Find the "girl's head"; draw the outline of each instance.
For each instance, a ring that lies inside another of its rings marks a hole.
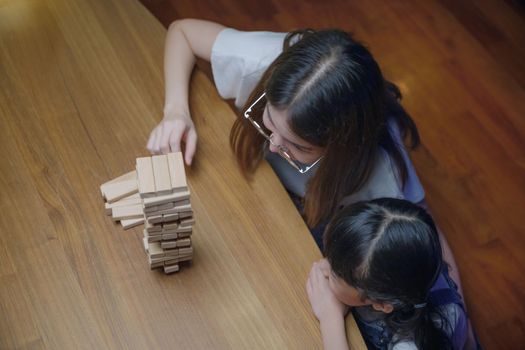
[[[385,198],[351,205],[339,212],[333,219],[325,232],[325,255],[330,267],[329,281],[330,287],[340,301],[354,306],[371,305],[377,310],[387,313],[387,321],[399,335],[407,335],[416,330],[416,343],[425,341],[431,333],[446,344],[446,337],[429,322],[427,299],[428,293],[439,275],[443,263],[440,243],[436,228],[429,214],[423,208],[404,200]],[[424,324],[427,328],[425,333],[421,330]]]
[[[325,232],[325,255],[330,265],[335,282],[334,286],[350,286],[358,291],[360,300],[392,305],[393,309],[401,307],[424,304],[428,292],[437,277],[442,265],[442,252],[435,226],[430,216],[421,207],[404,200],[389,198],[383,198],[351,205],[340,211],[334,218]]]
[[[305,203],[306,221],[312,226],[329,217],[336,209],[341,199],[357,190],[367,181],[375,161],[380,146],[392,155],[404,180],[406,169],[401,155],[387,128],[387,117],[394,118],[404,133],[408,130],[417,144],[417,132],[413,123],[397,102],[398,91],[385,81],[378,65],[368,50],[348,33],[338,30],[308,31],[290,33],[285,41],[284,50],[269,67],[246,103],[246,109],[265,92],[265,97],[253,108],[252,117],[266,127],[268,134],[273,134],[273,142],[288,149],[291,156],[298,162],[309,164],[323,156],[317,167],[315,176],[309,181]],[[240,118],[232,129],[231,142],[244,171],[252,171],[261,157],[265,140],[250,123]],[[270,146],[270,151],[276,151],[276,146]]]

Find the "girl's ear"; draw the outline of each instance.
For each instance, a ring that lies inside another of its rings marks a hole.
[[[375,302],[371,302],[373,303],[371,304],[374,310],[379,311],[386,313],[390,313],[392,312],[394,308],[393,308],[392,304],[388,303]]]

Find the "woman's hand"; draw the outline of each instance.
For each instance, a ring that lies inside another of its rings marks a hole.
[[[197,142],[197,133],[193,122],[188,115],[178,115],[176,116],[165,116],[161,122],[154,128],[150,135],[147,145],[148,150],[153,154],[165,154],[171,152],[181,151],[181,143],[184,142],[185,146],[184,158],[187,165],[191,165],[194,154],[195,154]]]
[[[314,263],[310,272],[306,287],[309,299],[314,313],[318,320],[321,321],[332,318],[343,318],[346,312],[347,307],[337,299],[330,287],[329,280],[330,268],[328,263],[324,258],[318,262]]]

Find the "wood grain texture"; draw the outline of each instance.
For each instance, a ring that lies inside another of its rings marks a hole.
[[[426,191],[426,197],[435,218],[448,240],[458,263],[470,315],[485,349],[520,349],[525,342],[525,269],[525,238],[523,227],[525,211],[525,12],[523,1],[474,0],[392,1],[349,1],[337,0],[315,1],[294,0],[246,1],[206,0],[141,0],[165,26],[175,19],[192,17],[213,20],[239,29],[285,31],[307,27],[317,28],[338,27],[352,32],[368,45],[388,78],[399,86],[404,96],[404,105],[417,123],[424,143],[412,157]],[[199,66],[210,74],[209,66],[200,62]]]
[[[165,30],[139,3],[131,0],[3,0],[0,9],[0,206],[0,348],[87,349],[205,349],[265,349],[284,348],[297,349],[320,348],[321,340],[317,322],[311,312],[305,290],[305,281],[311,265],[320,255],[302,220],[269,167],[264,164],[250,184],[241,176],[228,145],[228,133],[234,117],[227,104],[220,100],[213,86],[203,73],[197,71],[192,84],[191,105],[200,134],[198,156],[187,174],[195,223],[192,236],[193,261],[174,276],[150,270],[143,246],[143,227],[124,230],[104,214],[104,204],[99,188],[101,184],[134,169],[136,157],[147,156],[145,145],[150,131],[158,121],[162,111],[162,64]],[[359,334],[354,326],[351,333],[356,348],[364,348]]]

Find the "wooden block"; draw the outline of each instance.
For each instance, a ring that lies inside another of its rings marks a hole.
[[[148,243],[159,242],[163,241],[162,240],[162,236],[158,235],[159,236],[148,236],[147,239]]]
[[[153,170],[152,161],[151,157],[141,157],[136,159],[136,164],[138,183],[138,189],[140,194],[142,198],[145,198],[155,196],[155,180]]]
[[[137,182],[136,180],[128,180],[108,185],[104,191],[106,200],[109,204],[117,201],[125,197],[132,195],[138,191]]]
[[[159,235],[150,235],[145,229],[144,232],[144,236],[147,240],[148,243],[159,242],[162,240],[162,235],[158,234]]]
[[[165,257],[154,257],[148,256],[148,263],[151,265],[159,263],[161,263],[163,264],[166,259]]]
[[[175,242],[177,242],[177,247],[187,247],[191,246],[191,239],[189,238],[185,238],[183,239],[179,239]]]
[[[165,203],[181,201],[182,200],[187,199],[191,196],[189,191],[182,191],[184,192],[179,192],[171,194],[166,195],[162,195],[149,198],[145,198],[143,199],[145,207],[160,205]]]
[[[162,215],[159,215],[155,216],[147,217],[146,222],[150,225],[158,224],[163,222],[163,217]]]
[[[150,224],[146,219],[145,224],[145,230],[149,233],[159,232],[159,234],[162,230],[162,225],[160,224]]]
[[[152,270],[156,268],[159,268],[164,266],[164,262],[163,261],[159,261],[161,262],[158,262],[150,264],[150,269],[152,269]]]
[[[149,213],[164,210],[171,209],[175,207],[175,203],[173,202],[168,202],[170,203],[166,203],[154,206],[148,207],[144,207],[144,211],[145,213]]]
[[[112,211],[111,204],[110,204],[106,202],[104,203],[105,207],[105,214],[109,216],[113,215],[112,214]]]
[[[176,206],[172,209],[177,210],[175,211],[179,213],[188,212],[192,212],[192,209],[190,204],[185,204],[187,205],[177,206]]]
[[[155,191],[157,195],[163,195],[172,193],[172,189],[170,176],[167,157],[166,155],[158,155],[152,157],[152,162],[155,184]]]
[[[129,196],[123,198],[117,201],[110,203],[106,202],[105,205],[105,210],[107,215],[112,215],[112,208],[119,206],[123,206],[135,204],[141,204],[142,200],[138,192],[135,193]]]
[[[190,204],[190,200],[188,199],[183,199],[185,200],[180,200],[173,202],[173,207],[179,207]]]
[[[168,223],[174,221],[175,221],[179,219],[179,214],[177,213],[173,214],[163,215],[162,218],[162,222]]]
[[[174,229],[166,230],[162,229],[164,230],[161,231],[157,233],[164,235],[165,234],[177,234],[179,233],[175,230]]]
[[[156,210],[154,210],[144,211],[144,213],[147,217],[151,216],[160,215],[174,214],[178,214],[182,212],[187,212],[192,210],[191,206],[190,204],[186,204],[184,205],[176,206],[172,206],[171,208]]]
[[[179,249],[175,248],[177,249],[164,249],[165,257],[171,259],[180,257],[179,256]]]
[[[161,236],[163,241],[164,240],[173,240],[178,238],[178,234],[176,233],[165,233],[164,235],[164,233]]]
[[[175,208],[172,208],[168,209],[161,210],[149,212],[144,212],[144,214],[146,217],[162,215],[169,214],[178,214],[179,211]]]
[[[172,258],[174,259],[169,259],[164,261],[164,266],[175,265],[173,264],[178,264],[179,260],[178,258]]]
[[[111,185],[117,183],[122,182],[128,180],[135,180],[137,179],[136,170],[131,171],[111,180],[108,181],[100,186],[101,193],[104,198],[106,197],[105,192],[106,188]]]
[[[171,184],[173,192],[179,192],[187,190],[187,185],[183,159],[181,152],[168,153],[168,159],[169,171],[171,180]]]
[[[190,226],[191,227],[195,222],[194,218],[192,217],[190,218],[184,219],[180,221],[179,225],[182,227],[186,227]]]
[[[120,222],[123,227],[123,229],[127,230],[127,229],[140,225],[144,223],[144,217],[139,217],[141,218],[131,219],[125,219],[120,221]]]
[[[154,242],[152,243],[148,243],[148,253],[149,257],[153,259],[162,257],[164,256],[164,252],[162,248],[161,247],[159,242]]]
[[[112,209],[112,219],[115,221],[121,220],[130,219],[144,218],[142,209],[142,205],[138,204],[140,205],[135,204],[135,205],[116,207]]]
[[[164,273],[167,274],[173,273],[179,271],[179,267],[178,264],[173,264],[175,265],[170,265],[166,266],[165,264],[164,269]]]
[[[143,243],[146,254],[148,251],[149,245],[147,239],[147,237],[144,237],[143,239]]]
[[[179,238],[186,238],[191,236],[192,232],[179,232],[177,233],[178,237]]]
[[[164,223],[162,226],[162,230],[176,230],[178,226],[178,223],[174,222],[176,223]]]
[[[173,241],[161,241],[161,248],[164,249],[168,249],[177,248],[177,241],[175,240]]]
[[[191,233],[192,231],[192,226],[187,227],[183,227],[179,226],[176,231],[178,233]]]
[[[179,256],[184,255],[192,255],[193,253],[193,247],[186,247],[184,248],[179,248]]]
[[[144,228],[143,233],[145,237],[156,236],[162,236],[162,232],[161,231],[155,232],[149,232],[145,229]]]
[[[191,210],[192,211],[184,212],[179,213],[179,218],[182,219],[188,218],[193,216],[193,211]]]

